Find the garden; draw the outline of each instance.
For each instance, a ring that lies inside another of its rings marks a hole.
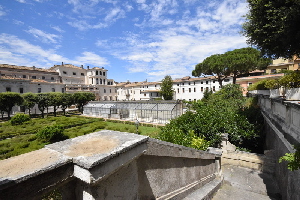
[[[127,122],[112,120],[104,121],[104,118],[93,118],[76,115],[60,116],[55,117],[53,116],[49,116],[45,118],[30,118],[28,114],[19,113],[11,118],[11,120],[0,123],[0,160],[43,148],[46,145],[55,142],[87,134],[105,129],[118,131],[136,133],[137,129],[134,122]],[[149,124],[141,124],[138,128],[138,134],[145,135],[152,137],[156,137],[161,130]]]

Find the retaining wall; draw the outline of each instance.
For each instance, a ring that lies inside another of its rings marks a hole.
[[[25,154],[0,161],[0,199],[41,199],[41,197],[54,189],[58,189],[64,199],[181,199],[193,191],[212,181],[219,181],[218,187],[222,181],[220,174],[220,155],[201,151],[153,139],[135,134],[104,130],[102,131],[78,137],[49,145],[42,149]]]
[[[259,101],[260,106],[265,120],[266,144],[265,149],[272,151],[274,156],[273,157],[276,161],[274,170],[276,179],[280,188],[283,199],[300,199],[300,192],[299,188],[300,182],[300,170],[292,172],[287,169],[287,162],[280,163],[278,162],[279,158],[287,153],[295,152],[293,146],[300,143],[300,106],[298,101],[286,101],[282,99],[272,99],[266,96],[260,96]]]

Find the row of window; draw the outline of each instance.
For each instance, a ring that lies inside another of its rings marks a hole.
[[[186,84],[184,83],[178,83],[177,86],[184,85]],[[205,81],[205,84],[209,84],[209,81]],[[204,84],[204,81],[199,82],[202,84]],[[191,82],[188,82],[188,85],[191,85]],[[193,82],[193,85],[197,84],[195,83],[197,82]],[[215,83],[215,80],[211,81],[214,83]]]
[[[200,90],[201,92],[205,92],[204,91],[204,87],[201,87]],[[191,93],[192,92],[192,88],[188,88],[188,92]],[[216,89],[214,85],[212,88],[212,91],[216,91]],[[180,93],[180,89],[178,87],[177,89],[177,93]],[[185,88],[182,88],[182,93],[185,93]],[[205,90],[207,90],[208,92],[209,88],[210,87],[206,87]],[[193,88],[193,91],[196,92],[196,88]]]
[[[22,78],[27,79],[25,78],[30,78],[30,76],[24,75],[22,75]],[[37,79],[37,76],[31,76],[31,79]],[[17,77],[17,75],[7,75],[8,76],[13,77]],[[44,76],[43,76],[40,78],[44,80],[47,78]],[[53,80],[56,78],[52,77],[49,79]],[[6,76],[5,74],[1,74],[1,76]],[[21,76],[20,77],[21,79]]]
[[[75,77],[77,74],[76,72],[72,72],[72,73]],[[63,74],[67,75],[68,73],[65,71],[63,71]],[[83,73],[81,73],[81,76],[85,76],[85,74]]]
[[[19,93],[23,94],[24,92],[24,88],[19,88]],[[6,92],[11,92],[11,90],[12,92],[11,87],[6,87]],[[37,92],[38,93],[42,93],[42,88],[36,88],[38,89]],[[51,88],[51,92],[56,92],[55,88]],[[64,89],[63,87],[61,92],[64,93]]]

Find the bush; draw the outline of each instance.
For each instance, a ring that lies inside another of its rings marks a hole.
[[[265,84],[266,88],[271,89],[278,89],[280,86],[278,80],[274,79],[270,79],[272,80],[267,80]]]
[[[60,141],[64,140],[68,138],[63,132],[64,130],[62,126],[56,125],[52,125],[54,126],[47,126],[39,131],[36,135],[38,139],[42,140],[46,142],[50,142],[51,143]]]
[[[267,89],[266,84],[267,80],[262,80],[260,81],[259,81],[253,84],[248,87],[248,91],[259,90],[267,90],[268,88]]]
[[[12,117],[10,121],[12,125],[19,125],[24,123],[25,122],[30,120],[31,119],[29,115],[21,113],[18,113]]]

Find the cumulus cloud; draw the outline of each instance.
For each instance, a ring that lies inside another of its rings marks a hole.
[[[92,52],[84,51],[81,55],[76,57],[73,59],[67,58],[61,55],[54,50],[50,49],[46,50],[39,46],[30,43],[22,39],[20,39],[16,36],[8,34],[0,34],[0,63],[5,63],[19,65],[24,65],[24,64],[28,66],[33,65],[45,68],[53,66],[54,63],[59,63],[63,61],[67,63],[71,63],[76,65],[80,65],[84,64],[89,65],[103,66],[107,66],[109,63],[106,58],[104,58]]]
[[[6,15],[6,12],[5,12],[3,7],[0,5],[0,17]]]
[[[160,80],[166,75],[171,75],[175,78],[191,75],[191,72],[196,64],[203,61],[207,57],[213,54],[228,52],[228,49],[241,48],[246,46],[246,39],[239,34],[238,28],[242,22],[241,18],[247,11],[246,4],[236,0],[226,0],[219,4],[203,6],[197,6],[196,1],[189,1],[189,4],[194,4],[195,11],[182,11],[182,17],[176,21],[172,18],[168,16],[167,10],[178,6],[176,1],[165,0],[154,2],[147,4],[147,2],[142,0],[136,0],[140,4],[138,8],[148,14],[140,25],[144,28],[148,27],[157,29],[148,35],[144,34],[133,34],[129,33],[126,38],[122,38],[127,50],[118,49],[114,48],[113,54],[117,57],[131,63],[131,67],[128,67],[129,72],[134,73],[142,71],[146,73],[154,80]],[[153,8],[152,12],[150,8]]]

